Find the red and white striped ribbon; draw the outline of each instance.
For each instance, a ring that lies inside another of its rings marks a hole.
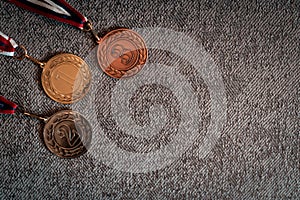
[[[0,31],[0,55],[10,56],[14,56],[15,54],[15,48],[18,46],[16,42],[11,38],[6,35]]]
[[[86,17],[85,17],[64,0],[9,0],[9,2],[13,3],[18,6],[38,14],[46,16],[46,17],[54,19],[61,22],[66,23],[79,28],[83,29],[87,21]]]

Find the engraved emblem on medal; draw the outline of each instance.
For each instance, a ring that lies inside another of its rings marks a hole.
[[[42,84],[45,91],[48,96],[52,99],[58,102],[65,104],[70,104],[78,101],[84,97],[87,93],[90,87],[91,83],[91,74],[89,69],[87,65],[80,57],[70,54],[64,53],[53,57],[45,64],[42,75]]]
[[[79,57],[75,55],[67,53],[59,54],[53,57],[46,62],[42,62],[28,55],[26,50],[24,46],[19,47],[24,51],[18,56],[14,57],[19,60],[28,59],[37,64],[43,69],[42,75],[41,79],[43,88],[46,94],[53,100],[60,103],[65,104],[71,104],[76,102],[82,99],[88,92],[91,85],[91,81],[92,77],[90,70],[86,62]]]
[[[133,76],[141,70],[143,66],[146,62],[148,55],[148,51],[144,41],[139,34],[133,31],[128,29],[123,28],[111,31],[98,41],[98,46],[97,57],[100,68],[107,74],[112,77],[117,78],[124,78]]]
[[[92,135],[92,128],[90,124],[87,119],[77,112],[70,110],[63,110],[58,112],[54,114],[50,117],[44,117],[27,112],[23,106],[19,106],[0,95],[0,114],[15,114],[16,110],[20,112],[27,116],[41,120],[45,123],[42,139],[45,145],[51,152],[60,157],[65,158],[72,158],[77,157],[87,152],[91,145]]]
[[[48,119],[47,118],[46,124],[44,128],[43,136],[44,142],[47,148],[53,153],[60,157],[67,158],[72,158],[77,157],[87,152],[91,144],[92,136],[92,130],[91,126],[87,120],[83,116],[78,113],[74,111],[68,110],[64,110],[56,113]]]

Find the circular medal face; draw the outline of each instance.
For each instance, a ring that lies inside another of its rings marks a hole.
[[[140,71],[143,66],[146,62],[148,56],[148,52],[144,41],[141,36],[137,33],[131,30],[127,29],[117,29],[110,32],[103,37],[99,42],[97,54],[98,62],[100,67],[105,73],[114,78],[120,78],[129,77],[134,75]]]
[[[65,110],[57,113],[52,116],[48,119],[43,131],[44,142],[48,149],[53,153],[60,157],[67,158],[72,158],[77,157],[87,152],[88,148],[90,147],[92,136],[92,130],[91,126],[87,120],[82,116],[78,113],[70,110]]]
[[[87,93],[90,87],[91,83],[91,74],[88,65],[79,57],[72,54],[60,54],[51,58],[46,64],[43,71],[42,76],[42,84],[45,91],[48,96],[52,99],[60,103],[66,104],[70,104],[78,101],[84,97]]]

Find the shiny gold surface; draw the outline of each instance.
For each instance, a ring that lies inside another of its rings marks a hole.
[[[131,30],[122,28],[114,30],[105,35],[98,43],[99,43],[97,54],[98,62],[101,69],[108,75],[114,78],[121,78],[133,76],[141,70],[143,66],[146,62],[148,56],[148,52],[144,41],[141,36],[137,33]]]
[[[52,99],[60,103],[66,104],[70,104],[78,101],[84,97],[87,93],[90,87],[91,83],[91,74],[88,66],[80,57],[70,54],[64,53],[66,54],[60,54],[53,57],[45,64],[44,69],[42,75],[42,84],[45,91],[48,96]]]
[[[44,142],[47,148],[53,153],[60,157],[65,158],[72,158],[77,157],[87,152],[90,146],[92,137],[92,130],[91,126],[87,120],[83,116],[78,113],[74,111],[68,110],[64,110],[56,113],[47,120],[44,129],[43,136]]]

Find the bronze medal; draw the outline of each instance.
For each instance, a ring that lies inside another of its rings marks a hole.
[[[87,151],[91,144],[92,134],[92,130],[91,126],[87,120],[83,116],[76,112],[69,110],[64,110],[56,113],[48,119],[46,119],[46,124],[44,128],[43,136],[44,142],[46,146],[51,152],[60,157],[65,158],[72,158],[77,157],[87,152]]]
[[[0,114],[14,114],[17,110],[28,116],[42,120],[46,123],[44,129],[42,137],[46,146],[51,152],[60,157],[65,158],[74,158],[79,156],[87,152],[91,145],[92,135],[92,128],[88,121],[81,115],[77,112],[70,110],[63,110],[56,113],[50,117],[46,118],[33,114],[26,112],[23,106],[19,106],[0,95],[0,104],[2,105],[0,109]]]
[[[60,54],[53,57],[46,63],[43,68],[42,78],[42,83],[44,90],[49,97],[54,100],[60,103],[66,104],[70,104],[78,101],[84,97],[87,93],[90,87],[91,83],[91,74],[88,66],[80,57],[70,54],[64,53],[66,54]]]
[[[99,47],[98,45],[97,57],[100,68],[108,75],[114,78],[123,78],[130,77],[138,73],[146,62],[148,56],[148,52],[144,41],[141,36],[137,33],[133,31],[128,29],[123,28],[111,31],[98,41]]]

